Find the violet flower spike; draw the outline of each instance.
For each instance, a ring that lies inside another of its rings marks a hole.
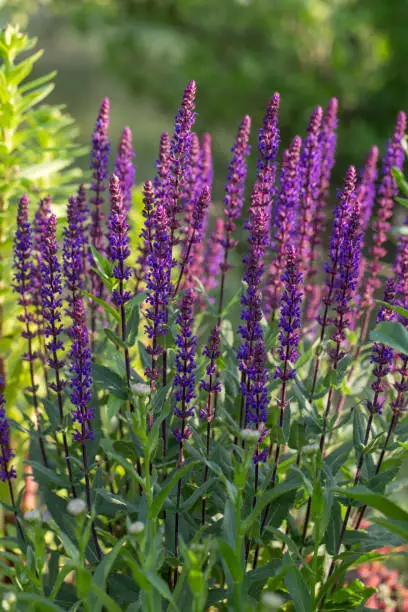
[[[394,350],[390,347],[384,344],[374,342],[370,362],[374,364],[373,373],[375,380],[370,386],[374,393],[374,400],[368,404],[370,412],[377,412],[381,414],[382,405],[379,401],[379,395],[385,391],[384,379],[391,370],[394,357]],[[384,295],[384,301],[390,304],[395,304],[396,290],[395,280],[391,279],[387,279]],[[392,321],[397,318],[395,311],[385,306],[381,306],[376,319],[376,324],[386,321]]]
[[[62,285],[61,268],[57,257],[58,249],[56,237],[57,220],[54,214],[48,218],[41,246],[41,259],[40,263],[41,279],[41,293],[46,336],[49,340],[46,346],[48,357],[48,365],[55,371],[55,382],[49,383],[50,388],[56,392],[61,428],[64,420],[63,403],[63,391],[65,387],[65,382],[59,373],[64,364],[61,354],[65,349],[61,337],[64,330],[61,320],[62,316]],[[75,498],[76,492],[73,482],[73,475],[68,444],[65,430],[62,434],[66,465],[71,486],[71,492]],[[76,272],[73,267],[68,270],[68,259],[66,268],[69,273],[70,284],[75,277]],[[74,296],[79,288],[75,286],[72,292]],[[82,262],[80,250],[77,259]],[[73,266],[79,262],[72,262]],[[73,221],[71,216],[69,222]],[[75,199],[73,203],[75,207]],[[70,306],[72,307],[72,300]]]
[[[388,144],[387,150],[383,162],[382,177],[378,192],[378,207],[377,218],[373,224],[373,245],[370,250],[370,254],[371,258],[369,268],[370,274],[367,281],[362,306],[367,309],[364,321],[362,327],[362,341],[366,337],[369,316],[374,305],[373,298],[375,291],[380,286],[379,274],[383,266],[382,261],[387,252],[385,245],[391,225],[390,221],[394,206],[394,199],[398,193],[398,188],[395,180],[392,174],[392,170],[394,166],[401,170],[404,157],[404,152],[401,143],[406,127],[406,114],[402,112],[398,115],[393,135]]]
[[[10,462],[13,457],[15,457],[15,453],[11,450],[9,437],[10,425],[6,415],[5,406],[5,397],[1,392],[0,397],[0,479],[3,483],[8,482],[11,493],[12,495],[11,482],[17,475],[14,466],[10,466]],[[15,506],[14,498],[11,505]]]
[[[109,257],[114,266],[112,275],[119,281],[119,290],[113,290],[112,299],[115,305],[119,307],[131,299],[131,293],[124,289],[124,283],[131,277],[131,271],[126,263],[126,259],[130,256],[129,241],[129,228],[126,210],[121,191],[119,178],[113,174],[110,180],[110,188],[111,208],[108,221],[109,253]]]
[[[363,170],[360,184],[358,188],[358,197],[361,204],[362,219],[361,224],[363,232],[366,232],[370,220],[375,199],[375,185],[377,178],[377,164],[379,152],[377,146],[372,146]]]
[[[120,142],[118,147],[118,151],[115,163],[114,173],[119,179],[124,205],[127,211],[130,212],[132,201],[132,190],[135,180],[135,169],[134,162],[132,161],[135,155],[132,145],[132,133],[129,127],[125,127],[123,130]]]
[[[278,126],[278,121],[280,102],[280,94],[275,91],[267,107],[263,120],[263,124],[258,133],[258,153],[256,182],[260,185],[263,201],[271,204],[274,198],[275,192],[275,184],[277,168],[277,158],[280,142],[280,134]]]
[[[141,283],[145,281],[147,270],[148,255],[153,252],[154,230],[154,225],[153,214],[155,203],[155,195],[153,185],[148,179],[144,184],[143,191],[144,196],[143,197],[144,207],[142,213],[144,219],[144,223],[140,234],[139,253],[136,263],[135,276],[136,281],[135,294],[137,294]]]
[[[218,218],[215,223],[215,227],[208,240],[203,263],[203,284],[207,293],[218,287],[218,280],[221,270],[224,252],[224,244],[225,226],[223,218]]]
[[[178,243],[178,238],[176,234],[180,226],[180,222],[177,218],[182,208],[182,202],[181,198],[186,179],[185,174],[190,160],[191,146],[191,132],[195,119],[195,107],[196,85],[195,81],[190,81],[185,88],[181,105],[175,117],[174,131],[170,146],[170,177],[168,207],[167,211],[169,222],[171,247]]]
[[[161,136],[160,140],[159,157],[156,163],[156,168],[157,170],[154,181],[154,188],[156,200],[156,204],[161,204],[167,207],[167,201],[169,192],[170,178],[170,139],[168,133],[164,132]]]
[[[243,205],[245,184],[247,172],[247,165],[246,158],[250,152],[250,148],[248,144],[251,124],[250,116],[246,115],[241,122],[236,139],[232,148],[232,158],[228,170],[227,181],[225,185],[224,208],[225,219],[224,248],[224,256],[221,268],[221,278],[218,309],[219,315],[219,325],[223,304],[225,276],[228,271],[231,267],[229,263],[229,252],[236,244],[232,237],[232,234],[236,227],[236,221],[241,215]]]
[[[283,385],[296,376],[296,369],[293,365],[298,357],[298,347],[300,335],[301,323],[301,307],[303,295],[303,276],[299,269],[299,265],[296,259],[296,253],[293,245],[288,245],[286,252],[286,267],[283,276],[284,289],[281,301],[281,307],[279,321],[279,355],[282,365],[277,367],[274,377],[281,379]]]
[[[184,214],[184,232],[185,236],[181,240],[182,244],[185,246],[188,241],[188,234],[191,222],[192,214],[197,200],[200,195],[202,188],[200,169],[200,144],[198,136],[193,132],[191,132],[191,136],[190,157],[185,172],[185,179],[181,199],[181,207]]]
[[[69,304],[72,306],[76,295],[85,285],[85,261],[84,254],[86,246],[86,240],[83,229],[84,223],[83,223],[81,207],[79,206],[78,198],[70,197],[68,201],[67,212],[67,225],[63,231],[63,269],[65,282],[65,286],[69,293],[67,299]]]
[[[152,360],[152,365],[144,371],[146,376],[150,381],[152,389],[159,375],[156,365],[158,356],[164,351],[158,344],[158,337],[167,335],[168,306],[172,290],[171,277],[172,260],[170,242],[170,233],[166,211],[164,205],[158,204],[153,212],[154,239],[152,252],[148,255],[146,282],[147,286],[146,309],[145,315],[147,320],[145,329],[147,336],[152,342],[146,349]]]
[[[302,142],[300,137],[296,136],[292,142],[289,150],[285,152],[280,179],[280,189],[277,199],[274,222],[275,232],[273,238],[274,256],[269,269],[266,290],[265,313],[268,317],[271,312],[273,317],[279,307],[280,297],[283,285],[283,272],[286,264],[287,246],[294,239],[296,218],[299,207],[300,186],[299,177],[299,170],[300,154]]]
[[[84,303],[81,295],[76,295],[73,305],[72,318],[73,323],[69,333],[72,339],[72,344],[69,357],[70,367],[70,380],[69,384],[71,391],[71,401],[74,407],[72,415],[73,421],[79,425],[73,435],[73,441],[85,444],[87,440],[94,440],[94,435],[92,425],[92,421],[94,417],[94,408],[89,406],[92,399],[92,362]]]
[[[32,395],[36,422],[36,428],[39,438],[40,449],[44,466],[48,468],[48,464],[43,435],[37,393],[37,387],[35,379],[34,364],[37,355],[33,348],[33,340],[36,335],[32,328],[35,321],[35,316],[31,311],[34,284],[33,279],[33,264],[31,260],[31,256],[33,249],[33,242],[31,226],[28,220],[28,210],[29,202],[28,197],[24,193],[19,202],[17,220],[17,229],[14,237],[13,250],[13,264],[14,268],[13,289],[19,296],[18,303],[23,309],[23,314],[18,316],[18,320],[25,324],[21,336],[27,340],[28,350],[23,358],[29,362],[30,381],[31,385],[29,389]]]
[[[110,144],[108,136],[110,105],[108,98],[104,98],[100,109],[92,139],[91,163],[92,179],[90,190],[94,193],[90,200],[92,207],[90,230],[91,245],[104,257],[106,253],[106,245],[103,225],[105,217],[103,207],[105,199],[104,194],[107,188],[108,176],[108,168],[110,152]],[[103,282],[96,272],[91,271],[90,276],[91,280],[92,292],[97,297],[102,299],[105,295],[105,288]],[[91,330],[92,332],[91,341],[94,347],[96,340],[96,318],[99,307],[93,300],[90,304],[91,312]],[[90,266],[95,268],[95,263],[90,252]]]
[[[301,170],[302,182],[299,225],[298,257],[302,267],[302,272],[309,274],[309,268],[307,262],[311,265],[311,247],[312,223],[319,194],[320,171],[321,155],[319,143],[319,136],[323,112],[321,107],[317,107],[312,114],[310,120],[308,127],[308,134],[305,139],[301,157]]]

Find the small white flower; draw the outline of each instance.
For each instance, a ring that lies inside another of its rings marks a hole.
[[[25,512],[24,516],[24,520],[32,522],[41,521],[41,514],[39,510],[35,509]]]
[[[263,606],[263,609],[268,611],[277,610],[282,606],[283,600],[280,596],[275,593],[266,591],[262,594],[261,598],[261,602]]]
[[[85,502],[81,499],[77,498],[70,500],[68,504],[67,505],[67,511],[73,516],[78,516],[86,512],[87,508],[87,506]]]
[[[140,396],[145,396],[149,395],[151,391],[150,386],[144,383],[136,383],[131,385],[131,387],[134,394]]]
[[[3,595],[2,604],[2,609],[6,612],[8,612],[14,609],[14,606],[17,600],[15,593],[11,592],[7,592]]]
[[[131,524],[128,528],[128,533],[135,535],[139,535],[139,534],[143,533],[145,527],[144,523],[140,521],[136,521]]]
[[[240,435],[241,439],[245,441],[250,442],[256,443],[259,439],[261,434],[261,432],[247,428],[248,429],[241,430]]]

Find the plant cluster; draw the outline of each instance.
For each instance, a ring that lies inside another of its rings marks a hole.
[[[233,144],[225,186],[224,216],[211,227],[213,173],[210,136],[195,134],[196,82],[186,85],[171,135],[162,134],[154,179],[143,185],[143,218],[138,251],[131,249],[131,213],[135,171],[131,129],[124,128],[110,175],[109,100],[103,99],[92,138],[91,183],[69,199],[61,242],[49,199],[41,200],[33,216],[27,195],[20,195],[14,244],[13,274],[30,383],[24,391],[21,426],[7,418],[3,398],[0,411],[0,477],[8,486],[11,500],[3,505],[16,519],[3,541],[0,564],[9,583],[2,586],[4,610],[138,611],[180,610],[363,610],[365,602],[382,599],[366,573],[396,546],[396,555],[408,538],[408,513],[388,498],[400,487],[399,472],[408,451],[405,411],[408,386],[408,233],[402,230],[393,266],[384,263],[398,185],[407,188],[402,175],[406,114],[399,113],[385,153],[381,171],[377,171],[378,149],[373,147],[362,170],[348,169],[333,212],[328,214],[330,178],[335,159],[338,100],[313,110],[305,137],[296,136],[280,157],[279,93],[272,95],[259,130],[256,177],[249,188],[247,174],[251,118],[244,115]],[[23,491],[16,480],[10,426],[14,424],[29,441],[27,463],[38,486],[36,507],[22,514]],[[243,279],[231,301],[225,302],[241,219],[247,235]],[[377,298],[381,297],[375,327],[368,338]],[[235,326],[232,314],[239,303],[241,323]],[[327,252],[322,240],[327,229],[331,232]]]

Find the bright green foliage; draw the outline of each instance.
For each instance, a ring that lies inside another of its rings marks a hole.
[[[35,64],[41,58],[42,50],[34,51],[37,39],[31,39],[17,27],[8,25],[0,32],[0,251],[0,370],[2,375],[6,374],[9,393],[15,388],[20,375],[22,348],[17,340],[19,334],[15,317],[11,315],[15,309],[16,298],[11,294],[11,254],[12,238],[15,227],[16,204],[23,192],[30,194],[33,205],[52,190],[55,204],[72,192],[71,182],[79,179],[80,171],[72,166],[72,160],[82,152],[75,144],[77,133],[72,120],[61,107],[41,104],[53,90],[54,72],[35,79],[29,78]],[[7,356],[8,372],[4,373],[3,359]]]

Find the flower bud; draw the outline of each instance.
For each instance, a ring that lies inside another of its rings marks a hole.
[[[144,532],[145,527],[144,523],[140,521],[136,521],[136,522],[131,523],[129,527],[128,528],[128,533],[134,535],[139,535]]]
[[[86,504],[83,500],[78,498],[73,498],[75,499],[70,500],[67,506],[67,512],[73,516],[79,516],[84,513],[85,513],[87,509],[87,505]]]

